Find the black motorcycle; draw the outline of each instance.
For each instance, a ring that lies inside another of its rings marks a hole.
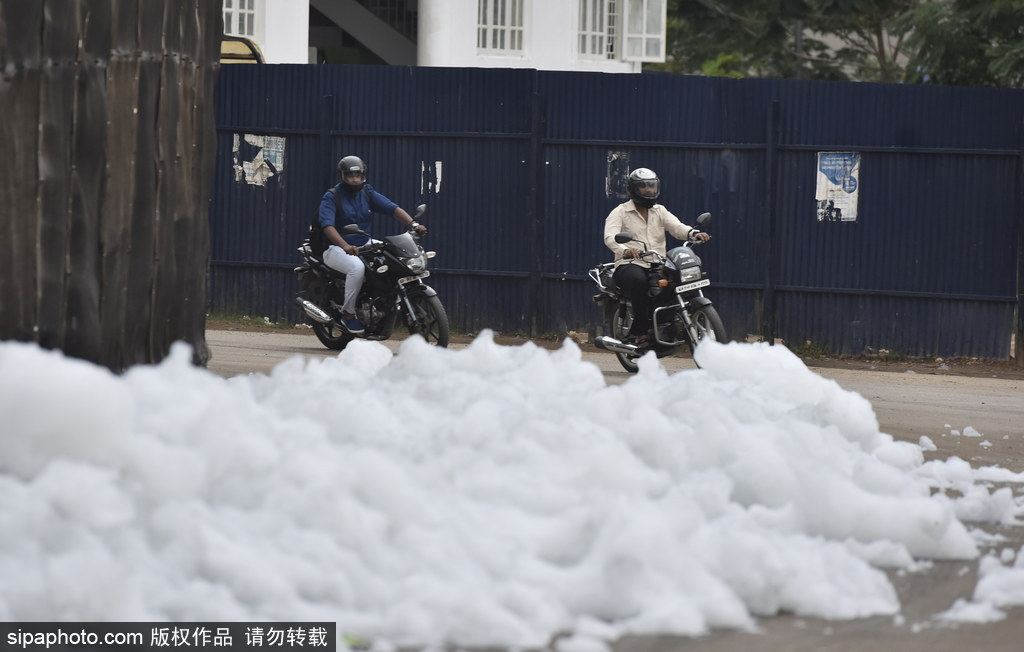
[[[607,335],[595,337],[595,345],[602,349],[614,352],[623,368],[632,374],[638,370],[637,359],[652,349],[658,357],[668,356],[685,344],[692,354],[699,342],[708,339],[724,342],[727,338],[722,321],[711,301],[703,295],[702,289],[710,285],[710,281],[703,272],[700,259],[692,250],[692,241],[667,251],[667,258],[647,248],[646,244],[636,240],[632,233],[624,232],[615,236],[616,243],[640,242],[644,250],[639,258],[648,258],[651,263],[649,271],[650,291],[653,301],[652,329],[653,335],[649,347],[640,347],[628,337],[633,321],[633,309],[631,301],[617,289],[613,277],[614,263],[606,263],[589,270],[588,274],[601,292],[592,298],[603,308]],[[711,213],[704,213],[697,218],[697,225],[701,230],[711,219]]]
[[[427,269],[428,260],[435,256],[435,251],[424,251],[414,230],[384,237],[382,241],[372,239],[359,248],[359,255],[366,267],[365,279],[357,300],[355,314],[364,325],[365,331],[356,336],[343,327],[341,311],[345,292],[345,275],[329,267],[313,252],[308,239],[298,248],[304,263],[294,269],[300,281],[300,291],[294,302],[312,321],[313,331],[323,345],[330,349],[341,350],[355,337],[373,340],[390,339],[400,316],[409,334],[419,334],[431,344],[447,348],[449,340],[449,323],[447,314],[435,290],[422,281],[431,274]],[[368,235],[352,224],[338,230],[343,234]],[[426,205],[419,205],[414,218],[419,219],[426,211]]]

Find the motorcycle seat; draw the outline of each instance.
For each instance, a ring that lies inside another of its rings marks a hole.
[[[602,285],[608,290],[614,292],[618,292],[618,289],[614,279],[614,267],[610,266],[601,270],[599,277]]]
[[[327,273],[329,277],[336,279],[344,279],[346,275],[345,274],[330,267],[321,261],[318,261],[320,269]]]
[[[311,264],[314,267],[334,278],[344,278],[344,274],[328,266],[321,257],[314,254],[307,244],[304,244],[303,248],[303,253],[306,258]]]

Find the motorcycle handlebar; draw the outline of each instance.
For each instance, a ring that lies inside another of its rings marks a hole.
[[[644,250],[637,256],[630,258],[625,258],[628,260],[636,260],[644,258],[648,256],[653,255],[663,261],[667,260],[660,253],[654,250]],[[698,240],[687,240],[683,242],[683,246],[689,246],[691,247],[698,244],[704,244],[704,241]]]
[[[638,256],[634,256],[631,260],[638,260],[646,257],[650,255],[655,255],[660,259],[664,259],[657,251],[653,250],[646,250],[641,252]]]

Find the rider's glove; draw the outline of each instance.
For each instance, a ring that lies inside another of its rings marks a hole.
[[[692,229],[689,233],[687,238],[689,242],[694,243],[699,241],[698,235],[702,232],[700,230],[696,229]]]

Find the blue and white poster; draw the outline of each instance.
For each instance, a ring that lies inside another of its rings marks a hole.
[[[860,154],[851,152],[818,152],[816,195],[817,205],[817,221],[822,222],[848,222],[857,220],[860,161]]]

